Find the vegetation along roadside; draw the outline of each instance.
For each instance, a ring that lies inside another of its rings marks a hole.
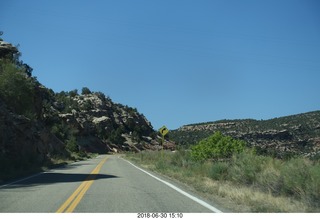
[[[280,159],[273,157],[264,155],[260,155],[253,149],[247,147],[243,141],[234,139],[227,136],[223,136],[220,132],[216,132],[215,134],[201,141],[189,150],[179,150],[174,152],[168,151],[163,152],[159,151],[145,151],[134,154],[129,152],[126,156],[132,161],[139,164],[144,167],[179,181],[190,186],[202,195],[215,201],[219,201],[234,212],[320,212],[320,164],[319,160],[312,160],[300,157],[293,157],[286,159]]]

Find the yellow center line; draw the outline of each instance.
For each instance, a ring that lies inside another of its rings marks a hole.
[[[68,213],[75,211],[74,210],[81,200],[86,192],[90,187],[93,183],[96,177],[97,176],[92,174],[98,174],[100,171],[103,165],[106,161],[108,157],[107,157],[101,161],[90,174],[85,180],[75,191],[61,206],[56,212],[57,213],[69,212]]]

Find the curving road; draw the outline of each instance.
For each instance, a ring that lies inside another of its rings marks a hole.
[[[85,161],[77,162],[67,166],[42,173],[5,185],[0,186],[0,212],[23,212],[27,213],[32,212],[36,213],[41,212],[47,213],[56,212],[122,213],[153,212],[163,212],[204,213],[221,212],[213,206],[212,206],[154,175],[139,168],[127,161],[115,155],[101,155],[96,158]]]

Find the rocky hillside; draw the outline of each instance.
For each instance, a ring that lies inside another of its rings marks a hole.
[[[41,84],[32,74],[32,68],[19,59],[20,54],[17,48],[11,44],[3,41],[0,37],[0,180],[15,172],[25,172],[25,170],[49,164],[55,159],[68,159],[74,154],[85,156],[87,152],[102,153],[115,153],[123,151],[138,151],[146,149],[156,150],[160,148],[160,138],[154,130],[151,124],[137,109],[113,102],[111,98],[100,92],[91,92],[89,88],[84,87],[80,95],[77,90],[57,93]],[[174,145],[166,140],[164,147],[173,149]]]
[[[63,92],[54,95],[45,111],[43,115],[45,123],[51,127],[51,131],[61,139],[66,138],[66,144],[74,137],[78,150],[101,153],[124,151],[138,151],[146,149],[156,149],[158,146],[157,136],[150,122],[141,114],[135,109],[121,104],[117,104],[100,92],[87,92],[80,95],[74,91],[70,92]]]
[[[301,155],[309,157],[320,157],[320,111],[315,111],[306,113],[267,120],[254,120],[250,119],[240,120],[223,120],[214,122],[186,125],[178,129],[171,132],[170,136],[176,143],[185,147],[192,145],[204,138],[207,137],[216,131],[220,131],[224,134],[235,138],[245,140],[249,146],[257,148],[258,152],[265,154],[271,154],[278,157],[284,157],[294,155]]]
[[[65,146],[62,141],[55,136],[51,134],[47,127],[46,128],[42,122],[33,121],[25,116],[16,114],[8,109],[0,98],[0,177],[2,172],[9,172],[15,170],[18,166],[22,168],[29,166],[37,165],[46,163],[52,156],[67,157],[69,156],[68,152],[65,150]]]

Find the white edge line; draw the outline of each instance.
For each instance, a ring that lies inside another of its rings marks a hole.
[[[19,182],[24,181],[26,180],[40,175],[45,173],[47,172],[41,172],[30,176],[16,181],[6,184],[0,186],[0,188],[6,187],[10,185],[15,184]]]
[[[168,182],[165,181],[157,177],[142,169],[131,163],[130,161],[123,159],[136,168],[150,176],[159,181],[165,184],[173,189],[189,198],[203,206],[216,213],[223,213],[223,212],[207,203],[193,196],[177,187]]]

